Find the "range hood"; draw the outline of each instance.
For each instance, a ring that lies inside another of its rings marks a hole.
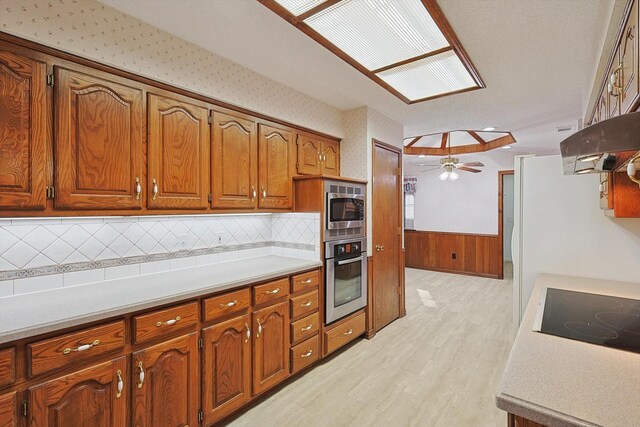
[[[563,161],[564,175],[608,172],[612,171],[618,159],[615,154],[623,152],[640,152],[640,112],[635,112],[614,117],[592,125],[570,136],[560,143],[561,154]],[[631,165],[633,166],[633,159]]]

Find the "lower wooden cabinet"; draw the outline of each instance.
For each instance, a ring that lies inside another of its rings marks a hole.
[[[127,368],[126,357],[122,357],[56,378],[28,389],[30,416],[29,427],[60,427],[64,426],[83,427],[119,427],[127,425],[127,410],[129,397],[128,388],[130,381]]]
[[[155,345],[133,354],[131,377],[130,383],[133,391],[133,405],[132,409],[133,427],[159,427],[194,426],[198,425],[199,394],[198,335],[195,331],[190,334]]]
[[[204,425],[210,425],[244,405],[251,397],[251,324],[250,315],[243,315],[207,328],[203,330],[203,401]]]
[[[16,392],[15,391],[0,396],[0,427],[17,427],[18,423],[18,415],[17,411],[18,407],[18,404]]]
[[[253,363],[253,393],[258,394],[270,388],[285,379],[289,374],[289,318],[288,301],[253,312],[254,347],[253,352],[254,356]]]
[[[508,421],[507,423],[508,427],[546,427],[546,426],[527,419],[510,413],[508,415]]]

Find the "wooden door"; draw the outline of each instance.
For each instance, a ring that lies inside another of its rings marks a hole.
[[[402,198],[400,169],[402,164],[401,152],[375,141],[373,157],[373,198],[372,202],[373,238],[373,296],[374,324],[375,330],[379,330],[400,316],[400,308],[403,291],[401,287],[401,202]]]
[[[636,101],[639,93],[638,65],[638,1],[635,1],[633,5],[626,25],[623,31],[620,50],[621,54],[621,64],[620,79],[622,87],[620,96],[621,112],[623,114],[627,113]]]
[[[321,162],[322,154],[322,142],[318,139],[307,135],[299,134],[297,138],[297,174],[320,174],[322,170]]]
[[[209,150],[210,137],[209,139],[208,108],[203,104],[189,102],[149,93],[148,98],[148,207],[167,209],[206,209],[208,205],[210,155]]]
[[[127,425],[128,389],[130,383],[125,356],[111,361],[93,366],[46,382],[28,389],[29,397],[30,427],[121,427]]]
[[[259,157],[259,208],[268,208],[286,209],[292,207],[292,186],[291,165],[293,134],[288,131],[270,126],[260,124],[258,145]]]
[[[250,315],[244,315],[207,328],[203,330],[204,347],[203,354],[203,397],[204,425],[210,425],[244,405],[251,398],[251,324]]]
[[[187,425],[198,426],[199,395],[198,334],[194,333],[155,345],[133,354],[132,363],[131,385],[133,392],[133,400],[132,421],[134,427],[174,427]]]
[[[257,149],[256,126],[254,122],[241,117],[214,111],[213,115],[212,144],[212,190],[213,195],[212,206],[218,208],[255,208],[257,199]]]
[[[289,320],[288,301],[253,312],[253,355],[253,395],[261,393],[287,378],[289,371]]]
[[[46,204],[45,192],[49,167],[47,152],[50,141],[50,121],[51,107],[46,95],[46,64],[10,52],[0,51],[0,209],[44,209]]]
[[[19,406],[16,391],[0,395],[0,427],[18,427],[18,408]]]
[[[143,200],[138,191],[144,188],[143,173],[144,128],[142,102],[142,90],[135,87],[135,83],[109,75],[104,76],[96,71],[89,74],[59,67],[55,67],[55,125],[56,129],[55,148],[55,208],[76,209],[141,209]]]
[[[339,142],[326,140],[323,142],[322,171],[323,174],[338,176],[340,175],[340,163]]]

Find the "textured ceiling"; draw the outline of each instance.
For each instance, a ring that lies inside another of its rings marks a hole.
[[[513,149],[522,152],[557,152],[559,143],[567,134],[558,133],[555,127],[567,125],[577,126],[596,65],[602,40],[603,14],[610,13],[613,0],[440,0],[439,3],[486,84],[486,89],[446,97],[414,105],[405,104],[254,0],[100,0],[105,3],[295,89],[343,110],[367,106],[403,124],[406,136],[456,129],[480,129],[489,126],[511,131],[519,142]]]

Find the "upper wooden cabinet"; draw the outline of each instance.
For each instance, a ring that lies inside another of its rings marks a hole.
[[[143,92],[132,82],[95,71],[81,72],[55,66],[55,141],[54,146],[55,158],[55,208],[76,209],[140,209],[143,205],[140,194],[143,187],[143,163],[144,143]]]
[[[638,99],[639,92],[638,67],[638,1],[634,1],[628,20],[624,28],[620,45],[620,65],[619,78],[621,87],[619,96],[620,100],[620,110],[623,114],[628,112]]]
[[[339,142],[321,138],[305,134],[299,134],[297,138],[297,174],[322,174],[340,176],[340,155]]]
[[[189,335],[183,336],[148,348],[133,354],[132,362],[131,381],[133,385],[133,392],[132,425],[139,427],[170,427],[190,425],[194,426],[198,425],[199,392],[198,337],[196,332]]]
[[[46,88],[47,81],[46,64],[23,56],[0,50],[0,209],[45,209],[46,205],[47,165],[47,156],[50,139],[50,105],[47,101]]]
[[[148,94],[148,193],[147,204],[149,208],[180,209],[206,209],[208,205],[209,182],[210,144],[208,119],[209,113],[207,106],[181,98]]]
[[[253,370],[253,394],[258,394],[270,388],[285,379],[289,374],[289,316],[288,301],[253,312],[254,345]]]
[[[292,175],[291,166],[293,162],[293,156],[294,136],[292,132],[260,123],[258,144],[259,156],[259,208],[290,208],[292,204]]]
[[[257,139],[255,122],[242,117],[220,112],[212,111],[212,130],[212,207],[217,208],[255,208],[257,197]]]

